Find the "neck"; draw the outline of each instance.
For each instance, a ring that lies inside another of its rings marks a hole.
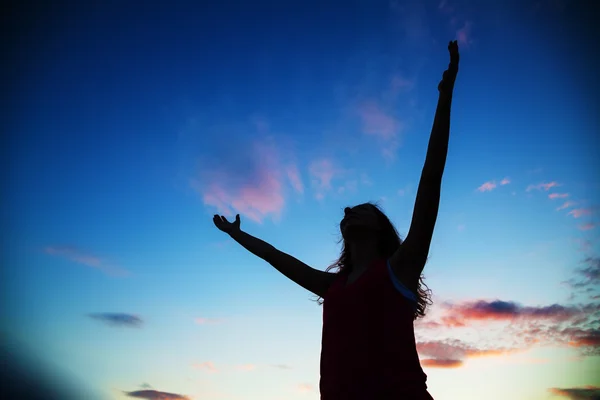
[[[351,255],[350,260],[354,270],[359,271],[365,270],[370,264],[380,256],[375,241],[362,241],[358,242],[350,243],[350,247]]]

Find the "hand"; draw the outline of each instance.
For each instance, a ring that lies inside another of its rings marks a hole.
[[[443,93],[447,93],[452,91],[458,70],[459,58],[460,58],[459,54],[457,41],[451,41],[448,45],[448,50],[450,54],[450,61],[448,69],[444,71],[442,80],[438,86],[438,90]]]
[[[213,220],[216,227],[220,230],[228,234],[240,230],[240,218],[239,214],[237,214],[234,222],[230,222],[223,216],[218,215],[214,215]]]

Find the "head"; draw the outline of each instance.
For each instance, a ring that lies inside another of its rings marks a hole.
[[[345,207],[344,216],[340,224],[342,249],[339,259],[327,268],[326,270],[337,269],[339,273],[349,273],[352,269],[352,250],[364,246],[373,246],[378,257],[388,259],[392,256],[402,243],[400,236],[394,226],[378,205],[371,203],[366,203],[351,207]],[[430,297],[430,291],[423,281],[423,276],[421,276],[416,288],[410,288],[417,291],[418,305],[415,315],[415,319],[424,316],[427,305],[431,304]]]

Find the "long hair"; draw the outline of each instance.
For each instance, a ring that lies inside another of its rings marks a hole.
[[[402,240],[397,230],[379,206],[375,203],[369,202],[368,204],[373,207],[378,217],[383,228],[379,233],[378,242],[379,251],[380,255],[388,259],[395,253],[402,243]],[[431,297],[431,291],[424,282],[424,276],[422,273],[418,280],[416,289],[417,305],[414,314],[414,320],[425,316],[426,307],[432,304]],[[328,271],[337,269],[337,273],[344,273],[349,274],[352,270],[350,250],[342,237],[340,240],[342,246],[340,257],[325,270]],[[323,299],[318,297],[317,304],[323,304]]]

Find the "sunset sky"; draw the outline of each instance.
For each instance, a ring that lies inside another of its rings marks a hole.
[[[311,295],[250,254],[213,226],[212,214],[241,215],[243,229],[316,268],[324,269],[339,256],[339,223],[345,206],[377,200],[403,236],[407,234],[438,95],[437,85],[448,62],[447,41],[458,39],[462,59],[453,102],[451,136],[438,220],[425,273],[434,303],[425,319],[416,322],[417,345],[431,395],[437,400],[524,400],[597,399],[600,394],[600,141],[598,56],[592,33],[598,29],[588,2],[551,0],[465,1],[312,1],[156,2],[90,5],[86,2],[15,10],[6,87],[10,97],[3,139],[5,174],[3,195],[2,332],[58,376],[108,399],[287,400],[318,399],[322,310]]]

